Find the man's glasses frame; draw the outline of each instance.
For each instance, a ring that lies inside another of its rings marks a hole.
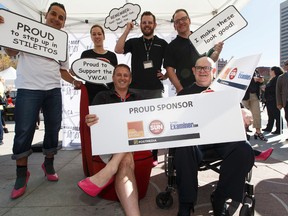
[[[174,24],[178,25],[180,22],[184,22],[188,20],[190,18],[187,16],[185,16],[179,19],[175,20],[174,19]]]
[[[208,66],[203,66],[205,67],[199,66],[195,66],[195,70],[198,72],[202,71],[202,69],[206,72],[210,72],[212,69],[212,67]]]

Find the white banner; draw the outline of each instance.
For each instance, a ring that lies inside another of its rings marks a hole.
[[[261,56],[261,54],[256,54],[258,55],[247,56],[242,58],[236,59],[231,59],[222,70],[218,76],[213,82],[210,86],[210,90],[211,89],[215,91],[224,91],[222,90],[234,92],[232,93],[236,96],[237,96],[239,104],[241,102],[250,83],[254,73],[256,66],[257,66]]]
[[[75,90],[73,86],[69,83],[63,80],[61,80],[62,102],[62,107],[63,111],[62,112],[62,147],[67,150],[80,149],[81,147],[80,135],[79,126],[79,121],[80,123],[79,117],[80,95],[81,91],[79,90]]]
[[[195,145],[218,143],[233,141],[245,140],[246,137],[239,103],[232,92],[226,91],[197,94],[165,98],[154,99],[103,105],[89,106],[89,113],[95,113],[99,118],[99,122],[91,127],[92,153],[94,155],[123,152],[157,149]]]
[[[33,54],[53,59],[57,61],[66,61],[67,57],[67,50],[68,34],[65,32],[51,27],[22,16],[18,14],[8,11],[4,9],[0,9],[0,15],[5,18],[5,23],[0,25],[1,38],[0,43],[1,46],[10,48]]]

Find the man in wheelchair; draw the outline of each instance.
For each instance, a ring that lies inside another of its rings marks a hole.
[[[213,193],[212,204],[214,216],[220,216],[229,215],[228,211],[225,203],[227,199],[231,199],[237,202],[242,202],[245,183],[245,178],[252,167],[254,163],[254,155],[253,150],[250,145],[246,140],[241,141],[208,145],[191,146],[176,148],[175,151],[175,159],[174,161],[177,175],[176,177],[179,199],[179,207],[178,216],[190,216],[191,211],[194,211],[194,206],[196,203],[197,197],[198,181],[197,176],[199,166],[203,159],[207,158],[207,154],[213,152],[217,158],[223,159],[220,169],[220,174],[217,186]],[[192,68],[196,81],[191,87],[184,89],[177,94],[182,95],[200,93],[206,90],[210,86],[212,79],[212,68],[213,60],[208,57],[202,57],[197,60],[196,65]]]

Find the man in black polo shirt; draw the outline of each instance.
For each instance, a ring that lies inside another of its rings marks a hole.
[[[166,75],[170,80],[176,89],[177,94],[183,89],[191,85],[195,82],[195,78],[192,72],[192,67],[194,67],[196,61],[200,56],[190,41],[189,37],[192,33],[190,29],[191,21],[187,12],[185,9],[179,9],[175,11],[172,19],[174,23],[174,27],[178,34],[176,38],[168,45],[166,50],[164,62],[164,66],[167,72]],[[207,54],[214,62],[218,60],[218,58],[223,46],[222,42],[217,43],[213,49],[209,50]]]
[[[145,99],[160,98],[162,97],[163,85],[161,81],[165,76],[161,73],[161,69],[167,44],[166,41],[154,35],[154,30],[156,27],[156,18],[151,12],[147,11],[141,15],[141,20],[140,25],[143,35],[138,38],[132,38],[126,41],[128,35],[134,26],[133,22],[129,22],[124,32],[119,39],[115,47],[115,52],[119,54],[125,54],[131,52],[131,58],[132,82],[130,86],[130,90],[139,94]],[[153,150],[154,161],[153,164],[157,166],[157,150]]]

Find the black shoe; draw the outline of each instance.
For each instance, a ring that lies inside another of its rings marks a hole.
[[[213,192],[210,197],[211,202],[212,204],[213,212],[214,216],[230,216],[227,205],[225,199],[221,199],[215,200],[215,196],[214,192]]]
[[[9,133],[8,128],[3,128],[4,133]]]
[[[262,131],[267,132],[271,132],[272,130],[273,129],[268,130],[270,129],[265,128],[263,129],[262,130]]]
[[[280,131],[276,131],[278,130],[274,131],[273,130],[272,134],[276,134],[279,135],[280,133]]]
[[[262,133],[259,133],[255,132],[254,137],[254,139],[257,139],[258,138],[263,141],[267,141],[267,138],[265,137],[264,136]]]
[[[195,212],[194,211],[194,207],[193,203],[180,203],[179,206],[179,210],[177,216],[190,216],[191,211]]]

